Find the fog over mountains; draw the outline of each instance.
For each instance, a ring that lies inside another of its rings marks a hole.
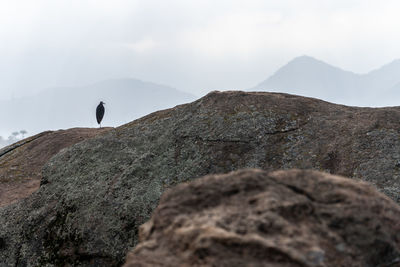
[[[394,106],[400,105],[400,60],[396,60],[378,69],[365,74],[358,74],[344,70],[308,56],[302,56],[294,59],[281,68],[274,74],[264,81],[250,90],[280,92],[288,93],[318,98],[328,101],[341,104],[359,106]]]
[[[195,100],[196,96],[170,87],[134,79],[113,79],[79,87],[66,87],[50,88],[36,95],[9,100],[0,101],[0,119],[1,123],[0,136],[7,138],[13,131],[27,130],[29,136],[42,131],[62,129],[76,127],[97,127],[95,116],[95,109],[100,100],[105,102],[106,113],[101,126],[118,126],[155,111],[175,106]],[[260,84],[248,90],[255,91],[264,91],[281,92],[312,97],[335,103],[357,106],[395,106],[400,105],[400,60],[396,60],[378,69],[365,74],[358,74],[344,70],[308,56],[302,56],[293,59]]]
[[[91,85],[79,87],[66,87],[52,88],[34,96],[15,99],[4,101],[0,101],[0,120],[2,124],[0,135],[7,137],[11,132],[23,129],[27,130],[29,135],[48,130],[62,129],[76,127],[98,127],[95,117],[95,111],[96,107],[100,101],[104,101],[106,110],[105,115],[103,119],[102,126],[117,126],[131,121],[147,114],[158,110],[172,107],[187,102],[193,101],[196,97],[188,93],[182,92],[167,86],[131,79],[118,79],[99,82]]]

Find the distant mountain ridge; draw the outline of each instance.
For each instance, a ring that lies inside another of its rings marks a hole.
[[[23,129],[27,130],[30,135],[46,130],[53,130],[77,127],[97,127],[95,116],[95,111],[97,104],[101,101],[105,102],[106,112],[102,124],[104,126],[118,126],[148,114],[157,110],[168,108],[195,100],[197,97],[170,87],[134,79],[116,79],[112,80],[107,80],[85,86],[77,87],[61,87],[49,89],[34,96],[27,97],[5,101],[0,101],[0,120],[2,123],[2,132],[6,129],[10,132]]]
[[[281,92],[313,97],[341,104],[361,106],[377,106],[400,105],[400,60],[396,60],[380,68],[365,74],[359,74],[341,69],[309,56],[300,56],[292,60],[276,71],[273,75],[250,90],[259,90],[266,91]]]

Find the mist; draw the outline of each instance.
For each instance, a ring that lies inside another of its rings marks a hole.
[[[130,79],[157,84],[192,95],[194,100],[212,90],[235,90],[252,88],[272,75],[282,66],[299,55],[309,55],[340,68],[360,74],[367,73],[399,58],[400,39],[398,35],[399,22],[398,13],[400,3],[396,1],[329,0],[325,1],[309,0],[302,1],[286,0],[263,1],[259,0],[235,1],[222,0],[218,1],[205,0],[139,1],[131,0],[101,1],[85,0],[55,1],[45,0],[33,1],[22,0],[18,1],[4,1],[0,3],[0,100],[10,103],[23,103],[22,98],[29,102],[29,97],[37,98],[44,93],[60,87],[85,88],[102,81],[124,79]],[[7,113],[8,123],[3,120],[0,133],[4,136],[28,127],[11,113]],[[30,126],[29,133],[60,127],[70,127],[73,123]],[[92,96],[90,103],[81,103],[79,94],[74,96],[79,103],[87,105],[86,109],[94,107],[101,95]],[[62,106],[74,105],[55,95],[53,101]],[[153,106],[154,109],[164,108],[183,103],[183,99],[160,106]],[[85,120],[75,122],[77,126],[81,125],[94,126]],[[109,121],[109,126],[117,126],[121,121]],[[156,111],[147,109],[134,114]],[[20,106],[20,113],[29,112]],[[71,120],[65,112],[64,120]],[[366,105],[380,104],[369,101]],[[334,94],[329,100],[336,101]],[[109,106],[121,104],[117,101]],[[94,115],[88,112],[84,117]],[[136,119],[133,114],[129,119]],[[135,97],[140,99],[140,93]],[[14,118],[11,124],[9,118]]]

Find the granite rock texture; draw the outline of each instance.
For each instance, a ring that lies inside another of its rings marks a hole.
[[[74,144],[95,136],[110,129],[111,128],[92,129],[94,128],[73,128],[68,130],[48,131],[26,138],[9,146],[0,149],[0,207],[8,205],[28,196],[38,189],[40,184],[42,168],[47,161],[61,150]]]
[[[192,182],[180,185],[164,193],[150,221],[140,227],[140,243],[128,255],[125,267],[168,266],[295,266],[309,267],[322,266],[330,267],[347,266],[400,266],[400,207],[369,184],[316,171],[294,170],[268,172],[255,169],[246,169],[222,175],[210,175]]]
[[[5,265],[30,266],[42,265],[55,266],[65,264],[86,266],[95,265],[119,266],[124,263],[126,253],[138,243],[138,227],[149,219],[165,189],[180,183],[213,173],[224,173],[243,168],[260,168],[268,171],[291,168],[320,170],[370,182],[393,200],[400,202],[400,108],[361,108],[336,105],[319,100],[292,95],[260,92],[259,93],[233,92],[213,92],[194,102],[154,113],[63,150],[51,159],[44,167],[40,189],[28,198],[0,209],[0,263]]]

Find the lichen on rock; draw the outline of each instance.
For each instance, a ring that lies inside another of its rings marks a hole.
[[[224,173],[243,168],[258,168],[269,171],[294,168],[320,170],[370,182],[395,201],[400,202],[400,170],[399,165],[400,137],[400,108],[396,107],[374,109],[341,106],[315,99],[283,94],[260,92],[232,92],[213,92],[194,102],[154,113],[82,142],[62,151],[52,158],[44,167],[40,189],[26,199],[0,209],[0,237],[3,241],[0,250],[0,263],[8,266],[30,261],[31,266],[44,264],[53,265],[62,260],[65,264],[87,266],[95,263],[116,266],[123,264],[126,253],[138,243],[138,227],[149,219],[163,192],[170,187],[210,174]]]

